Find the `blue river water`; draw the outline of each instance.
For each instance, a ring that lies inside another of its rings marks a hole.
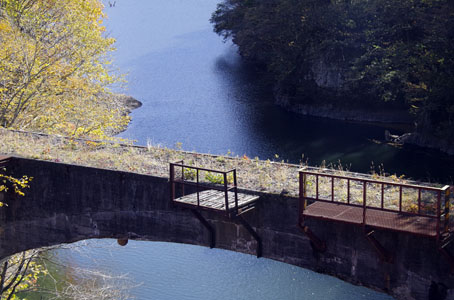
[[[129,294],[136,299],[152,299],[167,300],[184,299],[191,300],[212,299],[229,300],[233,299],[288,300],[298,299],[353,300],[359,299],[376,300],[393,299],[389,296],[363,287],[351,285],[336,278],[271,260],[224,250],[189,245],[155,242],[131,241],[124,247],[118,246],[115,240],[104,239],[84,241],[73,244],[74,250],[59,250],[57,254],[61,262],[69,267],[96,270],[113,276],[126,275],[127,279],[118,282],[117,286],[129,287]]]
[[[280,158],[292,162],[308,159],[310,164],[319,165],[324,160],[346,164],[354,171],[368,172],[372,161],[377,165],[383,163],[386,171],[401,173],[418,178],[434,178],[437,174],[446,180],[448,166],[454,166],[453,159],[438,152],[408,147],[398,148],[382,143],[385,126],[351,123],[301,116],[288,112],[273,104],[272,88],[259,83],[258,76],[242,62],[234,45],[228,41],[224,43],[220,37],[213,33],[209,19],[219,0],[116,0],[112,8],[106,0],[107,33],[117,39],[117,49],[113,59],[122,72],[127,73],[128,88],[125,92],[141,101],[144,105],[132,113],[132,123],[121,136],[137,140],[137,144],[151,144],[175,147],[175,143],[182,143],[182,149],[220,154],[231,153],[266,159],[278,154]],[[135,286],[129,292],[137,299],[333,299],[339,300],[364,299],[392,299],[387,295],[346,283],[335,278],[270,260],[232,252],[195,246],[166,243],[130,241],[126,247],[119,247],[114,240],[93,240],[83,245],[84,255],[77,251],[59,250],[57,254],[62,263],[71,266],[81,266],[116,274],[127,274]],[[389,128],[396,133],[402,133],[397,129]]]
[[[272,87],[261,84],[260,77],[242,61],[235,46],[229,41],[223,43],[221,38],[214,33],[208,20],[215,9],[218,0],[201,0],[135,1],[117,0],[115,7],[105,8],[109,18],[107,23],[108,33],[117,39],[117,50],[113,59],[123,72],[128,73],[128,93],[143,102],[143,106],[132,113],[132,122],[123,136],[136,140],[138,144],[152,143],[172,147],[181,142],[183,149],[220,154],[232,153],[265,159],[272,158],[277,154],[282,159],[298,163],[302,158],[311,165],[320,165],[323,161],[335,163],[339,161],[353,171],[369,172],[372,161],[376,167],[382,163],[386,172],[424,180],[448,182],[452,181],[450,170],[454,169],[454,158],[439,152],[410,146],[396,147],[383,143],[385,128],[396,134],[404,133],[398,129],[376,124],[363,124],[303,116],[288,112],[274,104]]]

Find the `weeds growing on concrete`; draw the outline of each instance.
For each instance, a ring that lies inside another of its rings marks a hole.
[[[225,155],[210,155],[171,149],[147,142],[147,147],[137,146],[128,141],[93,141],[41,134],[0,129],[0,153],[16,155],[24,157],[101,168],[131,172],[164,177],[169,177],[169,162],[184,160],[186,164],[210,169],[225,170],[237,169],[237,178],[239,187],[255,190],[287,195],[297,197],[299,192],[298,181],[298,170],[306,164],[303,160],[299,165],[267,160],[251,159],[247,155],[232,157],[230,152]],[[398,201],[398,191],[390,186],[386,191],[385,207],[395,209]],[[401,177],[394,176],[383,177],[383,166],[380,165],[378,173],[374,169],[368,177],[374,179],[385,179],[392,182],[399,182],[404,183],[409,181]],[[415,191],[403,190],[403,204],[406,210],[415,211],[414,201]],[[345,201],[346,197],[345,187],[346,183],[340,180],[335,182],[335,189],[336,201]],[[319,182],[320,197],[330,197],[331,189],[331,182],[326,177]],[[371,190],[377,189],[376,193],[370,193],[367,197],[367,202],[378,205],[381,200],[379,186],[369,186]],[[346,175],[349,169],[340,163],[323,167],[339,175]],[[351,196],[357,205],[362,203],[362,186],[352,187]],[[315,188],[315,178],[308,178],[308,193],[313,193]],[[207,180],[218,183],[219,179],[210,173]],[[184,174],[189,177],[196,174]],[[358,174],[359,178],[365,174]],[[177,147],[182,148],[180,143]]]

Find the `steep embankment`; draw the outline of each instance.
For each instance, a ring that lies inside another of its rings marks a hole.
[[[138,108],[142,106],[142,103],[136,99],[131,96],[130,96],[123,94],[113,94],[111,95],[112,99],[112,102],[119,102],[122,109],[122,115],[129,115],[132,111],[133,110]],[[118,134],[126,130],[128,125],[129,124],[125,124],[121,129],[108,133],[113,136]]]
[[[262,66],[272,76],[275,87],[276,103],[299,113],[339,119],[380,122],[415,123],[414,132],[400,141],[439,149],[454,154],[454,96],[452,88],[454,84],[454,23],[452,18],[454,5],[447,0],[433,1],[398,1],[384,0],[360,1],[303,1],[289,0],[267,1],[243,1],[227,0],[218,6],[211,20],[217,33],[237,44],[242,58]]]

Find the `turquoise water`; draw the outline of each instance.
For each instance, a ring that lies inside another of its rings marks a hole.
[[[74,244],[75,250],[61,250],[56,253],[63,264],[68,266],[92,269],[116,276],[126,275],[130,286],[129,294],[136,299],[188,299],[260,299],[264,300],[289,299],[324,299],[328,300],[365,299],[377,300],[392,299],[390,296],[362,287],[351,285],[336,278],[271,260],[233,252],[190,245],[154,242],[131,241],[124,247],[119,247],[114,239],[84,241]]]
[[[250,157],[271,158],[278,153],[281,159],[297,162],[303,156],[313,165],[319,165],[324,160],[352,165],[350,170],[368,172],[372,160],[376,165],[383,163],[387,171],[401,173],[418,178],[448,177],[448,168],[454,167],[453,158],[439,153],[409,147],[397,148],[382,143],[385,126],[359,124],[299,116],[274,106],[271,88],[260,83],[259,76],[241,61],[235,46],[214,34],[209,19],[219,0],[117,0],[114,7],[105,7],[110,20],[106,21],[107,33],[117,39],[117,51],[114,55],[114,60],[121,70],[128,73],[129,88],[126,92],[142,102],[143,106],[132,113],[132,123],[122,136],[137,140],[139,144],[153,143],[173,147],[177,143],[182,143],[183,149],[222,154],[230,151],[240,155],[246,154]],[[127,274],[131,295],[138,299],[333,299],[339,300],[364,299],[392,299],[387,295],[349,284],[335,278],[267,259],[216,249],[169,243],[130,241],[126,247],[119,247],[114,240],[93,240],[76,244],[78,251],[62,250],[57,252],[59,258],[66,266],[87,268],[117,275]]]

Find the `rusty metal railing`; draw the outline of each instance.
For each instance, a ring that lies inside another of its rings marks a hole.
[[[393,212],[406,215],[420,216],[433,219],[436,224],[436,237],[438,241],[442,233],[449,232],[450,228],[450,188],[448,185],[440,186],[396,179],[395,181],[383,178],[354,173],[345,172],[339,173],[333,170],[321,169],[306,167],[299,171],[299,193],[300,195],[299,222],[303,222],[303,213],[307,205],[307,201],[316,201],[329,202],[338,204],[358,207],[362,207],[362,225],[367,225],[367,217],[366,210],[371,209],[380,211]],[[415,197],[408,202],[408,196],[404,204],[404,190],[412,190],[410,194]],[[390,205],[386,205],[386,200],[385,193],[392,194],[388,198],[392,200],[398,198]],[[359,200],[353,201],[353,194],[361,195]],[[426,205],[429,198],[433,200],[429,207]],[[368,196],[375,197],[374,201],[368,201]],[[422,196],[429,193],[429,197]]]
[[[185,196],[185,187],[194,187],[197,199],[197,208],[201,208],[200,201],[200,194],[202,191],[207,189],[224,191],[225,210],[229,216],[232,210],[238,212],[238,195],[237,182],[236,169],[225,171],[204,168],[187,165],[185,165],[183,159],[181,161],[170,163],[170,182],[171,186],[170,197],[173,202],[176,198],[176,186],[181,185],[181,196]],[[212,183],[201,180],[200,175],[201,172],[207,172],[211,174],[221,174],[222,182],[218,183]],[[234,192],[234,207],[229,207],[229,192]],[[181,170],[181,175],[177,177],[175,172],[177,168]],[[231,184],[228,184],[230,180]],[[195,175],[192,173],[195,172]]]

